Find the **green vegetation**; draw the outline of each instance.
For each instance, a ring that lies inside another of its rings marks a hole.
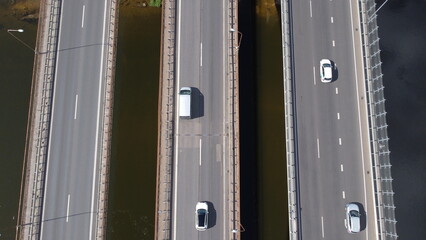
[[[161,7],[162,3],[162,0],[150,0],[149,5],[149,6],[156,7]]]

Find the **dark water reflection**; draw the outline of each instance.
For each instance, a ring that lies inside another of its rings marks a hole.
[[[393,166],[392,173],[394,180],[395,202],[396,206],[397,230],[400,239],[408,239],[413,240],[426,238],[426,152],[426,43],[426,0],[391,0],[380,10],[378,19],[382,60],[384,77],[388,127],[388,132],[390,139],[391,161]],[[376,2],[380,4],[385,1]]]
[[[35,42],[37,27],[37,22],[30,23],[22,21],[12,14],[11,6],[6,1],[0,0],[0,191],[0,239],[14,239],[17,217],[20,186],[25,144],[26,129],[31,82],[32,78],[32,70],[34,58],[34,52],[30,50],[7,33],[7,29],[23,28],[25,32],[16,34],[20,39],[32,47],[35,46]]]
[[[139,8],[130,6],[121,6],[120,13],[115,97],[110,182],[108,225],[107,240],[154,240],[156,171],[157,149],[157,132],[159,68],[161,25],[161,8]]]

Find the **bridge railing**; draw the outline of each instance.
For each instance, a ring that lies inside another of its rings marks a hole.
[[[162,23],[163,29],[161,51],[161,65],[162,69],[160,72],[159,104],[160,112],[159,119],[161,126],[159,126],[159,135],[157,174],[156,211],[155,240],[168,240],[172,238],[172,230],[171,226],[172,222],[172,187],[174,143],[175,111],[175,70],[176,22],[176,0],[163,0]]]
[[[394,199],[393,200],[394,192],[392,186],[391,165],[390,161],[389,140],[387,133],[386,113],[383,80],[383,75],[381,71],[381,65],[378,28],[377,23],[377,12],[375,0],[360,0],[359,4],[361,11],[361,29],[363,44],[363,54],[365,66],[364,73],[366,77],[367,95],[367,100],[369,115],[369,129],[371,138],[370,143],[372,150],[371,156],[372,160],[375,197],[375,204],[377,215],[378,235],[380,240],[392,240],[397,239],[395,210]]]
[[[95,239],[106,239],[107,229],[107,222],[109,175],[109,164],[111,157],[111,144],[113,120],[114,83],[115,69],[117,36],[118,32],[119,4],[119,0],[110,0],[109,2],[110,6],[108,14],[106,29],[106,35],[105,52],[106,56],[104,60],[105,64],[105,85],[102,90],[104,103],[101,124],[101,135],[99,155],[99,187],[97,193],[99,197],[96,213],[96,228]]]
[[[236,240],[240,239],[241,233],[244,229],[240,222],[240,170],[239,125],[239,95],[238,91],[239,87],[239,82],[238,53],[240,41],[242,36],[238,30],[238,4],[237,0],[228,0],[227,23],[229,27],[225,30],[228,42],[226,43],[227,49],[227,70],[228,78],[226,82],[228,85],[227,97],[228,106],[227,129],[229,133],[229,161],[230,165],[228,166],[229,176],[229,194],[228,198],[229,210],[230,238],[228,239]]]
[[[286,152],[287,172],[288,205],[289,227],[289,239],[294,240],[299,239],[301,236],[299,230],[300,219],[299,212],[298,174],[298,166],[296,161],[297,155],[297,142],[295,136],[296,135],[295,120],[294,92],[293,77],[292,66],[293,68],[292,55],[292,43],[291,20],[289,14],[291,7],[291,2],[288,0],[281,0],[281,13],[282,43],[283,55],[284,97],[285,119]]]
[[[58,39],[61,9],[61,0],[47,0],[41,2],[40,15],[40,22],[38,28],[37,45],[35,51],[35,59],[33,77],[33,81],[31,89],[31,97],[29,119],[29,125],[27,135],[27,146],[25,154],[26,175],[25,188],[21,194],[20,210],[16,236],[20,239],[38,239],[40,236],[44,188],[49,140],[52,105],[52,100],[57,51],[57,43]]]

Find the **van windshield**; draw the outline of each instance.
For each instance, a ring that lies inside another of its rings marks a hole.
[[[182,95],[190,95],[191,94],[191,90],[181,90],[180,93]]]

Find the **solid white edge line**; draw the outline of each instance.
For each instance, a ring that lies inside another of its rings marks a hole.
[[[312,1],[310,1],[310,16],[312,19]]]
[[[320,149],[319,140],[317,137],[317,157],[320,158]]]
[[[322,234],[322,238],[324,238],[324,223],[323,216],[321,216],[321,226]]]
[[[58,63],[60,52],[61,33],[62,25],[62,18],[63,14],[61,14],[60,17],[60,24],[58,36],[58,41],[56,61],[56,68],[54,82],[55,82],[53,91],[52,102],[52,109],[50,126],[49,133],[49,139],[47,156],[46,163],[46,173],[45,177],[43,203],[41,220],[40,233],[40,240],[44,239],[43,238],[43,231],[44,215],[46,207],[46,202],[48,190],[48,180],[49,166],[50,158],[51,142],[52,133],[55,108],[55,102],[56,88],[57,84],[56,83],[57,79],[58,67]],[[61,9],[65,9],[63,7],[64,1],[62,1],[61,4]]]
[[[75,119],[77,118],[78,101],[78,94],[76,94],[75,103],[74,120]]]
[[[82,19],[81,28],[85,27],[84,26],[85,11],[85,5],[83,5],[82,15]]]
[[[360,106],[358,88],[357,66],[356,62],[355,47],[354,28],[352,10],[352,1],[349,1],[350,5],[351,26],[351,30],[353,49],[353,55],[355,68],[356,89],[357,97],[358,119],[359,129],[360,133],[361,149],[361,156],[363,168],[363,178],[364,194],[365,208],[365,212],[368,212],[367,195],[366,189],[365,170],[364,172],[365,166],[364,154],[363,145],[362,134],[361,123]],[[373,207],[374,215],[375,216],[377,216],[376,209],[377,208]],[[367,231],[365,231],[366,236],[366,240],[368,240],[369,237]],[[377,221],[374,221],[374,224],[376,230],[377,228]],[[376,237],[378,240],[378,235],[377,231],[373,231],[376,232]],[[375,194],[374,191],[374,187],[373,190],[373,195]],[[368,145],[368,149],[370,147],[369,143]],[[368,132],[367,130],[367,134],[369,134]],[[360,32],[357,33],[360,34]],[[371,177],[372,179],[372,174]]]
[[[316,85],[316,70],[314,65],[313,67],[313,77],[314,85]]]
[[[175,160],[174,177],[172,193],[174,195],[173,198],[173,203],[172,207],[173,211],[173,219],[172,217],[173,224],[172,233],[173,231],[172,240],[176,240],[176,226],[177,206],[176,208],[177,200],[177,193],[176,189],[178,180],[177,175],[178,177],[178,148],[179,142],[178,144],[179,139],[176,133],[175,139],[176,144],[175,145]],[[177,43],[176,60],[177,58],[176,65],[176,79],[177,83],[176,84],[179,90],[180,82],[180,45],[181,41],[180,39],[181,35],[180,30],[181,32],[181,1],[179,0],[178,3],[177,32],[176,31],[177,36]],[[176,127],[176,132],[177,134],[179,130],[179,117],[175,115]],[[180,97],[176,96],[176,101],[178,105],[176,106],[179,106],[179,98]]]
[[[106,23],[106,19],[107,5],[108,1],[105,1],[104,10],[103,25],[102,40],[101,59],[100,57],[101,63],[99,73],[99,79],[98,100],[98,104],[96,124],[96,129],[95,148],[94,161],[93,170],[92,191],[92,195],[90,215],[89,238],[89,240],[92,240],[93,224],[93,218],[95,213],[94,209],[96,178],[98,151],[99,131],[100,119],[101,105],[102,81],[104,77],[103,75],[104,61],[105,41]]]
[[[225,102],[226,92],[227,75],[226,68],[227,70],[228,50],[227,52],[229,40],[228,42],[227,39],[230,32],[228,31],[227,26],[228,22],[226,20],[229,15],[229,5],[225,4],[230,2],[222,0],[222,8],[227,9],[224,11],[222,11],[222,61],[223,66],[222,71],[224,81],[222,81],[223,85],[222,88],[223,88],[222,92],[223,96],[222,107],[223,112],[222,123],[222,127],[223,127],[222,131],[223,133],[226,125],[225,119],[227,115],[226,108],[226,100]],[[227,184],[226,178],[227,174],[226,173],[226,158],[225,153],[226,139],[224,133],[222,137],[223,145],[222,150],[223,152],[222,171],[222,196],[223,194],[222,200],[223,202],[222,206],[225,206],[222,208],[223,224],[223,238],[221,239],[226,239],[226,233],[230,231],[224,226],[230,226],[226,222],[228,219],[226,214],[229,210],[227,212],[227,206],[229,209],[229,201],[227,204],[226,199],[227,194],[226,189],[226,182]]]
[[[67,206],[66,221],[67,223],[69,220],[69,216],[70,202],[70,194],[68,194]]]

